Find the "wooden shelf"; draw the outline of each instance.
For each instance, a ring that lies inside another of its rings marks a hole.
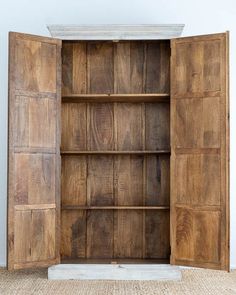
[[[65,264],[135,264],[133,263],[142,264],[169,264],[169,259],[164,259],[166,258],[161,259],[155,258],[101,258],[103,259],[95,258],[62,258],[62,263]]]
[[[62,98],[62,102],[72,103],[85,102],[138,102],[136,103],[145,102],[164,102],[169,103],[170,99],[170,94],[168,93],[157,93],[155,94],[75,94],[63,95]]]
[[[85,206],[67,205],[63,205],[61,208],[64,210],[138,210],[168,210],[171,208],[168,206]]]
[[[169,150],[147,151],[148,150],[144,151],[75,151],[77,150],[71,151],[61,150],[61,154],[64,155],[76,155],[74,154],[83,155],[100,155],[108,154],[113,155],[132,154],[136,155],[151,154],[163,154],[170,153],[170,150]]]

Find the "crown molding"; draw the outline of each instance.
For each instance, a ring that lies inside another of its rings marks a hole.
[[[48,25],[47,27],[52,37],[58,38],[64,40],[153,40],[170,39],[175,38],[181,36],[185,24],[156,24],[154,25]]]

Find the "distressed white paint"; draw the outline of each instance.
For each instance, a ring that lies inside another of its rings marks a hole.
[[[50,32],[52,37],[58,38],[64,40],[148,40],[165,39],[169,39],[179,37],[182,33],[184,26],[183,24],[156,24],[154,25],[82,25],[49,25],[48,28]]]
[[[181,280],[182,276],[180,268],[176,266],[167,265],[149,264],[87,264],[60,264],[55,266],[49,267],[48,272],[48,279],[53,280],[142,280],[140,281],[149,280],[161,280],[159,281],[175,280],[173,281]]]

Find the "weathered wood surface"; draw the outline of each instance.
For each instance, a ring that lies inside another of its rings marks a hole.
[[[228,126],[229,122],[228,81],[228,33],[211,35],[181,38],[172,41],[171,46],[172,50],[171,61],[172,72],[171,107],[171,234],[172,238],[171,245],[172,249],[171,262],[177,264],[209,268],[229,270],[229,175],[229,143],[228,138],[229,132]]]
[[[138,95],[143,94],[168,94],[170,89],[170,43],[167,39],[162,41],[137,41],[105,42],[98,41],[90,42],[73,42],[67,41],[63,43],[62,54],[62,92],[63,96],[84,95],[89,94],[91,98],[93,95],[116,94]]]
[[[14,269],[52,265],[60,261],[59,245],[60,209],[60,189],[59,185],[60,161],[60,102],[61,82],[60,63],[61,41],[47,38],[16,33],[10,33],[9,38],[10,57],[9,88],[9,135],[8,198],[8,269]]]
[[[168,259],[170,254],[169,237],[169,205],[170,183],[169,163],[170,135],[169,123],[170,117],[170,108],[168,103],[160,101],[156,103],[141,102],[151,95],[159,97],[164,93],[168,97],[169,85],[170,45],[168,41],[147,42],[139,41],[137,42],[65,42],[63,49],[63,95],[71,99],[63,100],[62,109],[62,229],[61,233],[62,245],[61,251],[63,259],[88,258],[92,259],[99,258],[107,259],[112,258],[153,258]],[[77,97],[85,97],[84,101],[71,101]],[[121,92],[123,101],[115,102]],[[145,206],[152,206],[146,213]],[[140,101],[135,101],[135,92]],[[129,102],[131,96],[135,103]],[[164,210],[152,210],[156,207]],[[85,100],[91,96],[93,100]],[[101,101],[105,96],[106,102]]]

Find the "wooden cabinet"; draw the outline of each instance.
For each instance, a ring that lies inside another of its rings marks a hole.
[[[222,269],[228,269],[229,265],[229,180],[228,76],[228,33],[166,40],[90,41],[67,41],[10,32],[9,119],[8,269],[14,269],[52,265],[62,261],[80,263],[99,261],[110,263],[116,261],[167,263]]]

